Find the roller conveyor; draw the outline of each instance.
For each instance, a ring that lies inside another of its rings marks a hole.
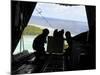
[[[24,64],[18,68],[15,72],[17,74],[31,73],[36,73],[49,72],[65,71],[67,70],[68,60],[67,61],[66,56],[62,55],[50,54],[49,54],[44,57],[40,57],[42,58],[38,59],[34,57],[31,59],[27,61],[28,62]]]

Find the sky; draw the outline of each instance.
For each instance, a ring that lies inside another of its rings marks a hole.
[[[33,13],[32,16],[40,16],[40,14],[44,17],[55,18],[65,20],[72,20],[76,21],[87,22],[87,20],[85,8],[84,6],[65,6],[57,4],[47,3],[37,3],[37,4]]]

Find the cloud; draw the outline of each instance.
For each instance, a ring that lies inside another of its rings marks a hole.
[[[85,7],[83,6],[65,6],[57,4],[45,3],[37,3],[36,7],[32,15],[35,16],[40,16],[39,13],[43,16],[45,17],[56,18],[58,19],[69,20],[82,21],[87,22],[86,14],[85,9]],[[39,12],[36,11],[37,9],[38,11]]]

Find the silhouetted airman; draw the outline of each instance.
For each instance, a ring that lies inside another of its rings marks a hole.
[[[48,29],[44,29],[42,33],[36,37],[34,41],[33,40],[33,45],[32,46],[35,51],[36,49],[36,52],[37,56],[43,54],[45,54],[45,50],[44,45],[46,42],[46,37],[48,36],[49,32],[49,30]]]

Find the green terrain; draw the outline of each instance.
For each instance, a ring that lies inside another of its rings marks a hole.
[[[24,30],[23,35],[36,35],[41,33],[42,31],[43,30],[38,27],[30,25],[28,25]]]

